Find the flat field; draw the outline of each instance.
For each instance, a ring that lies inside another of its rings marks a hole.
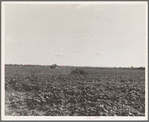
[[[37,66],[25,65],[27,66],[19,65],[5,65],[5,115],[14,116],[145,116],[145,70],[143,69],[105,68],[79,67],[59,67],[55,69],[50,68],[50,66]],[[75,72],[77,68],[77,72]]]

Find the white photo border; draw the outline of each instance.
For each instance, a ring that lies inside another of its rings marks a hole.
[[[129,121],[133,121],[133,120],[137,121],[141,121],[148,120],[148,2],[144,1],[139,1],[141,2],[135,1],[122,1],[118,2],[114,1],[110,2],[110,1],[105,2],[101,1],[99,2],[97,1],[93,2],[87,1],[89,2],[82,1],[76,2],[78,1],[73,1],[69,2],[65,1],[51,1],[47,2],[43,1],[38,2],[34,1],[26,1],[20,2],[14,1],[12,2],[8,1],[6,2],[1,2],[1,11],[2,9],[1,16],[2,17],[1,22],[2,27],[1,30],[1,45],[2,49],[1,60],[1,120],[16,121],[26,120],[26,121],[30,120],[30,121],[34,120],[43,121],[53,121],[51,120],[60,121],[72,120],[75,121],[101,121],[105,120],[109,121],[109,120],[113,121],[116,120]],[[129,4],[137,4],[144,3],[146,6],[146,33],[145,31],[146,37],[146,52],[145,50],[146,57],[145,76],[145,87],[146,85],[145,92],[145,97],[146,95],[145,104],[145,116],[143,117],[128,117],[112,116],[112,117],[109,116],[103,117],[104,116],[96,117],[91,116],[95,119],[87,119],[87,116],[5,116],[5,6],[7,3],[12,4],[118,4],[122,3]]]

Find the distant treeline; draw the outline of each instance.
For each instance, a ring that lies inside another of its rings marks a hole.
[[[145,70],[145,67],[99,67],[85,66],[62,66],[58,65],[56,66],[62,67],[75,68],[83,68],[84,69],[89,68],[98,69],[96,68],[101,69],[124,69],[135,70],[133,69],[141,70]],[[13,66],[26,67],[26,66],[29,67],[50,67],[53,65],[40,65],[28,64],[22,65],[24,64],[5,64],[5,66]]]

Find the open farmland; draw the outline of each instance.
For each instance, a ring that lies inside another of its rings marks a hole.
[[[29,66],[9,65],[5,65],[5,115],[18,116],[145,116],[145,70],[141,69],[105,68],[79,67],[77,68],[85,72],[82,73],[75,73],[73,72],[76,67],[59,67],[55,69],[51,69],[50,66]]]

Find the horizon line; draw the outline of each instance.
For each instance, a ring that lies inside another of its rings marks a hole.
[[[78,66],[74,65],[60,65],[56,64],[58,66],[62,66],[75,67],[94,67],[107,68],[142,68],[140,67],[145,68],[145,66],[82,66],[76,65]],[[4,64],[7,65],[31,65],[44,66],[49,66],[56,65],[54,64],[13,64],[9,63],[11,64]]]

